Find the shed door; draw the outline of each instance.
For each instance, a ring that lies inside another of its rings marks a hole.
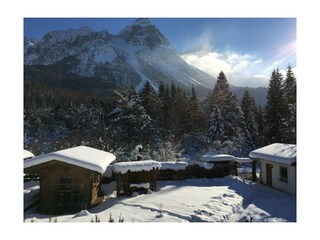
[[[273,166],[270,164],[266,164],[266,184],[272,186],[272,170]]]

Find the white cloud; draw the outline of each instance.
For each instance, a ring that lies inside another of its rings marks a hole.
[[[228,73],[232,71],[230,64],[227,63],[219,53],[213,52],[201,53],[203,52],[198,52],[196,53],[189,53],[182,55],[182,57],[187,63],[196,67],[208,73],[213,76],[217,76],[218,74],[221,70],[225,72],[226,73]]]
[[[251,81],[258,79],[253,77],[257,66],[264,61],[261,59],[256,59],[255,57],[248,54],[240,54],[233,51],[227,51],[224,53],[219,53],[208,47],[204,47],[194,52],[189,52],[181,56],[187,63],[196,67],[203,71],[208,73],[214,77],[218,76],[219,72],[223,71],[226,75],[230,83],[239,86],[249,86],[246,84],[250,84],[250,81],[239,81],[244,79],[253,80]],[[262,78],[259,78],[259,81],[251,85],[260,86],[265,86],[264,81],[261,81]]]
[[[282,75],[284,79],[285,78],[287,73],[287,66],[283,65],[285,64],[280,65],[282,63],[279,61],[274,61],[270,66],[264,69],[263,74],[259,75],[255,75],[255,76],[268,77],[269,80],[274,69],[279,69],[279,71]],[[295,75],[295,77],[297,72],[296,68],[297,67],[292,67],[292,70]]]

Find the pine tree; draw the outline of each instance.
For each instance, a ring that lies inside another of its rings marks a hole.
[[[114,91],[113,100],[113,109],[108,115],[108,128],[109,132],[113,137],[115,146],[118,147],[129,145],[133,145],[137,143],[148,143],[152,137],[152,131],[151,118],[146,112],[144,108],[141,103],[139,96],[135,91],[133,87],[127,86],[117,91]]]
[[[296,143],[296,78],[292,70],[291,66],[289,66],[287,70],[286,78],[284,84],[283,90],[284,94],[284,122],[285,126],[284,133],[284,141],[287,143]]]
[[[171,103],[170,95],[170,91],[168,86],[164,86],[162,82],[161,81],[159,86],[158,93],[158,98],[160,99],[161,105],[159,121],[160,121],[160,131],[161,131],[163,136],[167,135],[167,133],[169,129],[169,123],[170,123],[169,119]]]
[[[147,80],[144,86],[140,92],[139,96],[140,96],[142,106],[145,108],[147,114],[149,114],[155,125],[155,127],[158,127],[159,123],[159,120],[160,116],[159,111],[161,108],[161,102],[156,92],[149,82]]]
[[[186,92],[181,87],[172,85],[171,88],[171,93],[170,120],[170,127],[171,131],[174,135],[175,139],[177,140],[181,139],[181,136],[188,131],[188,98]]]
[[[224,137],[224,123],[219,107],[215,107],[212,112],[210,116],[209,127],[208,132],[208,136],[209,138],[212,142],[217,141],[223,141]]]
[[[256,122],[256,118],[253,112],[251,112],[247,118],[246,123],[246,128],[249,134],[249,143],[250,141],[249,148],[250,150],[254,150],[259,144],[258,126]]]
[[[241,108],[243,112],[244,121],[245,123],[245,127],[244,131],[247,133],[245,139],[247,143],[246,149],[252,150],[256,148],[258,144],[258,127],[256,121],[256,108],[254,99],[250,95],[248,91],[248,89],[246,89],[242,98],[241,103]]]
[[[233,130],[234,128],[234,135],[232,139],[231,140],[235,149],[233,151],[238,154],[241,154],[241,156],[248,156],[249,152],[253,150],[255,146],[251,133],[248,130],[248,126],[245,119],[243,111],[242,112],[241,107],[237,107],[236,110],[234,125]]]
[[[268,144],[278,142],[284,142],[284,99],[283,88],[282,84],[283,78],[282,74],[279,71],[279,69],[275,69],[272,73],[269,83],[267,95],[266,114],[266,140]]]
[[[195,89],[193,86],[191,90],[191,95],[188,100],[188,104],[185,106],[186,110],[186,119],[183,119],[186,121],[185,126],[185,133],[192,133],[203,132],[204,128],[204,114],[200,106]]]
[[[257,114],[257,118],[258,134],[258,146],[260,146],[261,147],[266,145],[265,142],[265,113],[263,107],[260,105],[259,105]]]
[[[224,73],[221,70],[218,77],[213,91],[211,103],[211,106],[218,105],[216,106],[221,106],[224,108],[222,109],[220,108],[223,114],[226,111],[228,111],[228,104],[230,103],[234,103],[233,101],[235,97],[233,95],[230,90],[229,84],[227,79]],[[234,105],[229,107],[234,107],[235,104],[231,104]]]
[[[249,115],[252,110],[252,99],[247,88],[246,88],[242,98],[241,101],[241,108],[244,114],[244,117],[246,121],[249,116]]]
[[[217,79],[210,102],[211,102],[211,107],[212,111],[216,111],[219,110],[219,114],[223,121],[224,136],[223,139],[225,140],[229,140],[233,139],[236,135],[237,130],[235,129],[240,126],[236,126],[237,99],[231,92],[229,88],[229,84],[227,78],[221,70]],[[215,115],[218,113],[216,112],[213,114]],[[210,125],[211,127],[211,122]]]
[[[158,98],[161,99],[159,100],[163,102],[166,96],[166,90],[164,85],[163,82],[160,82],[158,89]]]

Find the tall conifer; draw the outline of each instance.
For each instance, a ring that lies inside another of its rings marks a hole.
[[[292,70],[291,66],[288,66],[286,77],[284,84],[283,90],[284,96],[284,125],[285,123],[284,138],[286,143],[296,143],[296,78]]]
[[[209,125],[209,133],[211,128],[216,124],[218,115],[221,121],[219,119],[219,125],[222,121],[223,136],[219,136],[220,140],[228,140],[232,141],[238,134],[238,130],[239,126],[237,126],[238,119],[237,118],[237,100],[235,96],[231,92],[229,88],[229,84],[225,74],[221,71],[218,77],[214,88],[213,93],[210,97],[211,109],[211,113]],[[211,138],[212,142],[215,140]]]
[[[246,147],[248,150],[252,150],[256,148],[258,144],[258,127],[256,121],[256,108],[255,103],[253,97],[250,96],[248,89],[246,89],[242,98],[241,103],[241,108],[243,112],[244,121],[245,123],[245,127],[244,132],[246,133],[245,136],[245,141],[247,142]]]
[[[278,68],[277,70],[273,70],[269,83],[267,95],[266,114],[266,140],[268,144],[278,142],[284,142],[284,106],[283,81],[283,77]]]
[[[159,109],[161,109],[161,102],[156,92],[149,82],[147,80],[144,86],[140,92],[139,96],[140,96],[142,106],[145,108],[147,114],[149,114],[152,119],[153,119],[155,124],[158,125],[159,123]]]

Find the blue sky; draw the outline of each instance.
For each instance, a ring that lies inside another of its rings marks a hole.
[[[266,86],[271,73],[274,68],[278,68],[284,72],[289,64],[295,69],[296,65],[296,18],[150,18],[151,22],[165,35],[173,46],[182,56],[187,62],[207,72],[215,77],[223,69],[231,83],[240,86],[244,86],[249,85],[255,87],[262,86]],[[24,18],[24,36],[33,38],[39,40],[49,31],[88,26],[96,31],[107,30],[112,34],[116,34],[126,26],[135,21],[135,18]]]

